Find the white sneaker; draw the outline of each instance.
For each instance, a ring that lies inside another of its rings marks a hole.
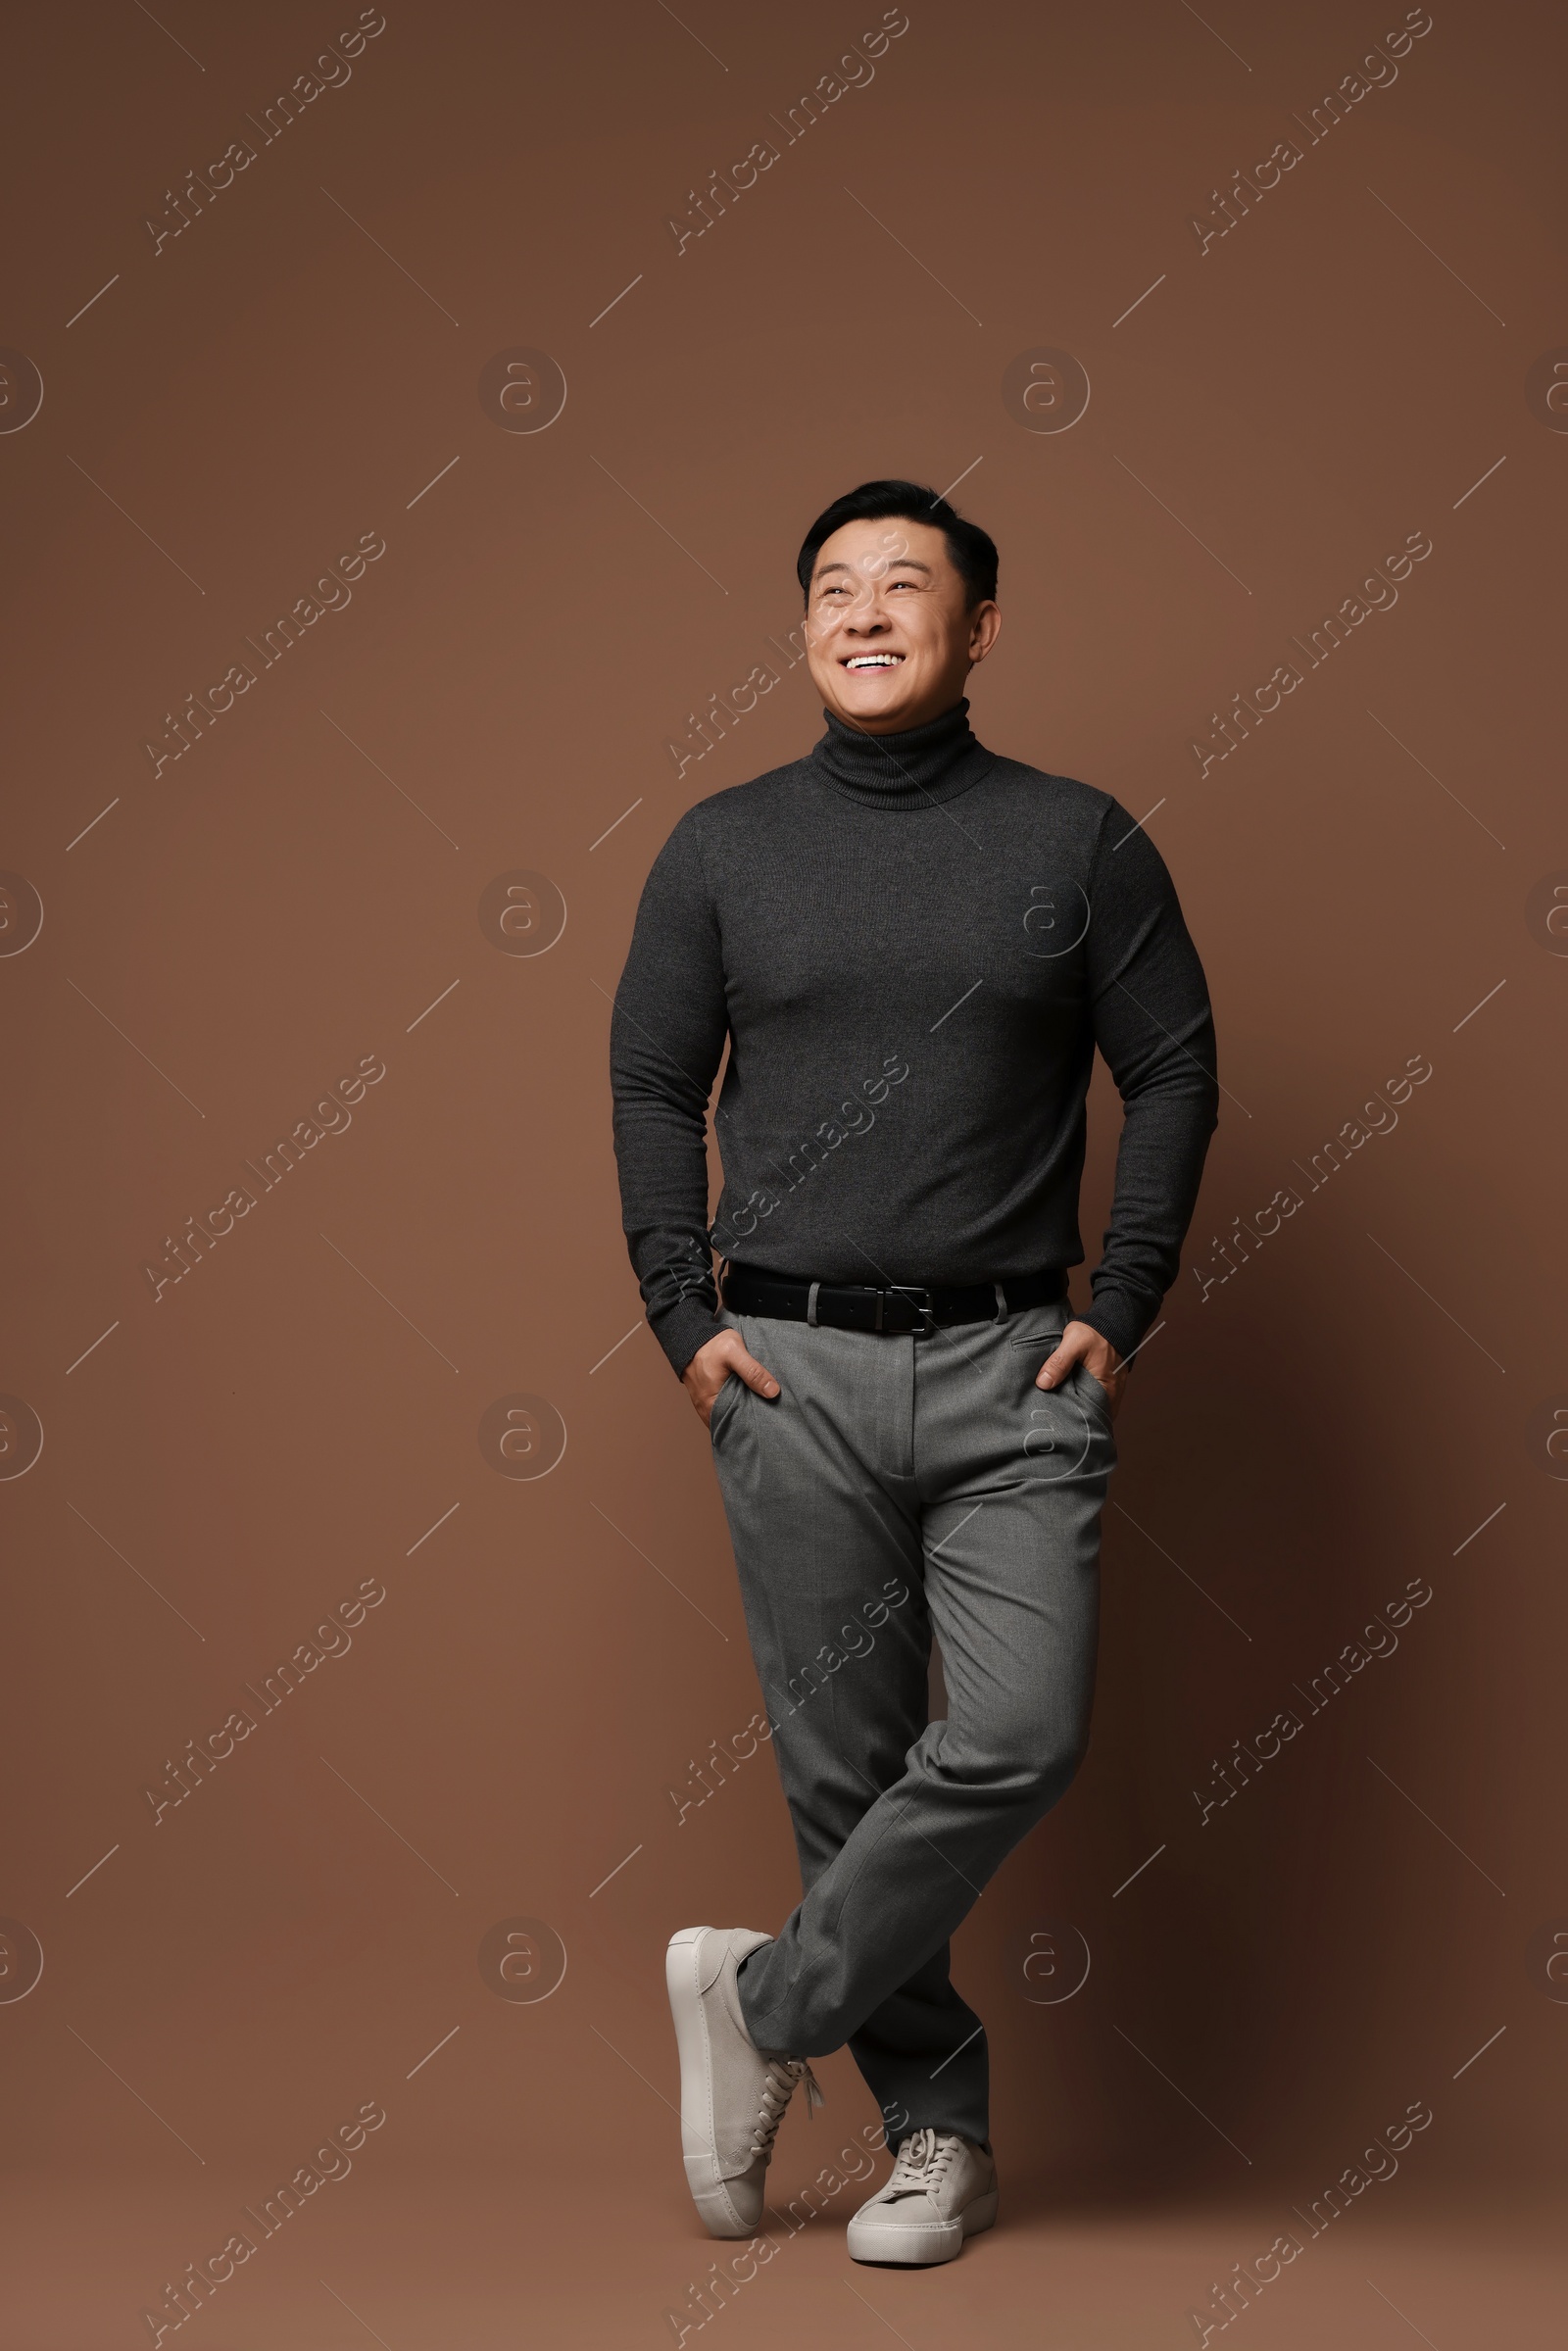
[[[688,2184],[709,2232],[715,2237],[744,2238],[754,2235],[761,2216],[766,2173],[779,2124],[798,2082],[806,2082],[808,2113],[824,2099],[807,2059],[757,2049],[742,2019],[736,1978],[740,1961],[773,1938],[759,1931],[696,1927],[678,1932],[667,1946],[665,1974],[680,2058],[682,2134]]]
[[[854,2215],[848,2225],[848,2252],[860,2262],[914,2265],[936,2264],[956,2258],[967,2236],[992,2227],[998,2214],[996,2164],[989,2150],[957,2134],[924,2129],[901,2140],[894,2171],[883,2188]]]

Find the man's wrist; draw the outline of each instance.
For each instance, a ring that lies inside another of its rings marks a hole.
[[[1123,1364],[1136,1351],[1153,1318],[1153,1313],[1141,1302],[1119,1296],[1106,1296],[1075,1318],[1097,1331],[1113,1348]]]
[[[710,1306],[699,1299],[688,1298],[680,1300],[653,1324],[654,1333],[678,1378],[683,1378],[695,1354],[724,1329]]]

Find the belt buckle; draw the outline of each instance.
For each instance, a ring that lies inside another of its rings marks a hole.
[[[884,1330],[883,1301],[890,1297],[905,1300],[913,1311],[923,1316],[923,1327],[911,1324],[910,1335],[932,1336],[935,1328],[933,1307],[929,1289],[925,1286],[889,1285],[878,1289],[875,1327],[878,1333]]]

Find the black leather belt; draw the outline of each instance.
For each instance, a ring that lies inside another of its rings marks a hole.
[[[1002,1319],[1004,1314],[1063,1298],[1067,1288],[1065,1272],[1055,1269],[996,1283],[942,1287],[896,1285],[881,1287],[821,1283],[773,1274],[732,1263],[720,1283],[723,1301],[732,1311],[775,1319],[803,1320],[811,1324],[870,1333],[906,1334],[945,1325]]]

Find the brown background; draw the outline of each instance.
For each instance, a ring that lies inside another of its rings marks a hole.
[[[646,867],[689,802],[801,753],[821,727],[803,668],[680,779],[666,744],[797,620],[793,551],[818,506],[869,473],[946,485],[1001,541],[1005,632],[972,706],[983,740],[1149,809],[1211,979],[1227,1095],[1188,1255],[1199,1265],[1413,1054],[1434,1066],[1408,1105],[1223,1287],[1182,1276],[1121,1424],[1094,1750],[1069,1799],[1004,1869],[957,1940],[959,1980],[990,2020],[1007,2227],[929,2277],[852,2270],[835,2202],[702,2331],[724,2343],[1177,2345],[1189,2317],[1416,2099],[1435,2121],[1238,2325],[1251,2346],[1547,2341],[1568,2008],[1551,1999],[1542,1934],[1562,1918],[1561,1488],[1544,1444],[1561,1365],[1561,960],[1529,897],[1567,861],[1551,688],[1567,447],[1525,378],[1562,341],[1561,34],[1555,11],[1442,1],[1397,74],[1314,145],[1291,126],[1403,13],[1356,5],[977,9],[920,0],[876,69],[679,257],[664,219],[753,143],[881,12],[615,5],[552,13],[395,0],[345,87],[327,92],[157,255],[144,225],[355,18],[320,6],[35,11],[12,34],[5,340],[42,370],[42,412],[1,446],[10,595],[4,864],[42,897],[43,931],[1,969],[13,1169],[1,1381],[43,1424],[42,1457],[4,1489],[9,1831],[0,1907],[42,1943],[42,1981],[0,2012],[11,2183],[5,2341],[39,2351],[149,2341],[140,2314],[366,2100],[387,2124],[173,2340],[222,2346],[657,2344],[714,2256],[684,2197],[660,1947],[694,1919],[778,1924],[797,1892],[785,1812],[765,1750],[681,1822],[670,1794],[759,1702],[703,1433],[644,1329],[619,1234],[605,1068],[607,1014]],[[1434,553],[1241,752],[1200,779],[1189,740],[1415,530]],[[279,1189],[156,1305],[139,1266],[368,1053],[388,1074]],[[333,1659],[156,1827],[143,1791],[366,1577],[388,1594]],[[368,530],[388,552],[184,759],[154,775],[143,743]],[[1415,1576],[1434,1593],[1403,1635],[1204,1827],[1192,1791]],[[1000,393],[1008,363],[1041,344],[1071,351],[1094,390],[1071,432],[1025,431]],[[477,1439],[485,1408],[517,1391],[549,1398],[570,1439],[547,1480],[500,1477]],[[825,2062],[826,2113],[786,2123],[775,2173],[780,2204],[873,2117],[845,2057]],[[485,363],[517,345],[548,351],[570,389],[548,432],[502,431],[476,391]],[[548,955],[501,954],[477,918],[486,884],[519,867],[550,877],[569,916]],[[489,1928],[527,1914],[563,1939],[567,1976],[543,2003],[496,1997],[476,1958]],[[1303,161],[1203,255],[1188,218],[1286,135]],[[1094,1961],[1075,1998],[1032,2003],[1022,1954],[1066,1921]],[[1083,1228],[1099,1240],[1117,1120],[1101,1072]]]

